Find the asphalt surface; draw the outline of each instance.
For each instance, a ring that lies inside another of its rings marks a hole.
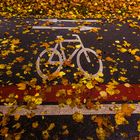
[[[23,52],[12,53],[8,53],[8,55],[4,57],[0,54],[0,63],[3,63],[7,65],[11,65],[16,58],[21,56],[25,59],[19,63],[12,64],[12,75],[8,77],[5,71],[0,71],[0,85],[6,85],[10,83],[15,84],[25,80],[30,80],[35,77],[38,79],[38,83],[42,84],[42,79],[37,73],[35,64],[37,59],[39,55],[46,47],[41,47],[42,43],[54,41],[58,35],[62,35],[65,38],[71,38],[71,35],[76,33],[67,29],[63,30],[56,30],[52,29],[38,30],[32,29],[33,26],[39,26],[45,23],[44,21],[33,19],[18,19],[14,18],[10,19],[0,18],[0,39],[14,39],[18,38],[21,42],[19,48],[23,48]],[[129,53],[122,53],[117,50],[115,46],[119,39],[120,45],[125,41],[131,43],[132,48],[140,48],[140,33],[138,28],[133,28],[129,26],[130,23],[123,24],[117,21],[114,23],[107,23],[104,19],[101,23],[93,23],[86,26],[92,26],[101,28],[98,33],[86,31],[80,31],[80,33],[77,33],[80,37],[82,41],[86,48],[90,48],[94,50],[100,49],[102,52],[103,70],[105,83],[109,82],[113,78],[121,83],[124,83],[121,81],[119,81],[119,77],[122,75],[128,78],[127,82],[134,84],[140,84],[140,62],[134,60],[134,56]],[[32,119],[28,119],[24,116],[18,121],[22,123],[22,128],[25,129],[25,133],[21,136],[23,140],[42,140],[41,134],[42,130],[44,130],[48,124],[52,122],[56,123],[56,127],[50,134],[50,140],[55,140],[57,137],[61,140],[86,140],[88,136],[93,137],[94,140],[98,140],[96,133],[97,124],[91,122],[90,117],[92,116],[85,116],[84,122],[79,124],[72,121],[72,116],[45,116],[45,119],[43,121],[41,116],[36,116]],[[139,114],[134,114],[130,117],[128,117],[129,124],[125,125],[115,128],[115,132],[111,134],[105,139],[110,140],[133,140],[135,136],[139,140],[139,134],[137,130],[137,121],[139,120],[140,116]],[[78,23],[74,22],[56,22],[47,26],[53,27],[79,27]],[[69,68],[71,71],[70,73],[66,73],[67,78],[73,83],[73,75],[77,70],[77,68],[70,69],[72,68],[63,67],[62,70],[67,71]],[[68,128],[70,132],[69,136],[64,136],[61,131],[63,124],[68,124]],[[11,133],[15,133],[21,130],[14,130],[11,126],[15,123],[12,117],[8,125]],[[31,71],[25,75],[23,68],[22,70],[23,65],[27,65],[32,63],[31,67]],[[37,129],[30,128],[33,121],[39,121],[40,125]],[[9,50],[10,45],[4,46],[0,45],[0,53],[4,50]],[[112,75],[111,75],[109,67],[111,66],[119,69]],[[109,56],[115,60],[115,62],[109,62],[104,59]],[[100,64],[96,63],[94,71],[90,70],[94,73],[98,68]],[[112,123],[114,124],[114,115],[109,115]],[[125,75],[121,73],[122,69],[123,68],[127,70]],[[16,73],[20,73],[23,77],[16,76]],[[72,51],[68,49],[67,55]],[[81,61],[82,65],[85,64],[84,60]],[[76,59],[75,57],[72,62],[75,63]],[[137,52],[137,55],[140,56],[140,52]],[[31,46],[36,43],[35,47]],[[54,48],[54,44],[50,47]],[[87,64],[84,68],[88,68]],[[5,138],[0,137],[1,140]]]
[[[139,29],[130,27],[130,23],[123,24],[119,22],[112,23],[108,23],[102,19],[102,23],[94,23],[85,26],[92,27],[97,27],[101,28],[98,33],[88,31],[80,31],[80,33],[76,33],[71,31],[67,29],[32,29],[33,26],[43,26],[46,22],[41,20],[31,19],[15,19],[17,18],[8,19],[0,18],[0,39],[9,39],[10,37],[13,39],[19,38],[21,42],[17,50],[22,48],[23,50],[22,52],[14,53],[8,53],[8,55],[4,57],[1,54],[0,58],[0,62],[6,64],[12,64],[17,57],[21,56],[25,59],[22,62],[13,64],[12,67],[12,76],[6,76],[5,72],[1,72],[0,77],[3,84],[7,83],[7,81],[14,83],[18,83],[22,80],[29,80],[34,77],[37,78],[40,84],[42,79],[36,71],[36,62],[38,57],[45,47],[41,47],[42,43],[51,42],[57,39],[55,38],[59,35],[63,36],[63,38],[72,38],[72,34],[77,34],[81,39],[83,43],[86,48],[90,48],[95,51],[100,49],[102,52],[101,57],[102,55],[103,69],[105,83],[109,82],[113,78],[121,83],[123,82],[118,80],[120,76],[124,76],[128,78],[127,82],[137,84],[140,82],[140,77],[139,73],[140,67],[140,63],[135,60],[134,56],[127,52],[123,53],[118,51],[116,45],[118,44],[122,45],[124,41],[126,41],[131,44],[131,49],[140,48],[140,43],[139,39],[140,39]],[[81,58],[81,65],[87,70],[91,73],[96,73],[99,68],[99,64],[95,56],[91,55],[91,59],[93,60],[94,68],[91,68],[85,61],[85,57]],[[78,24],[77,22],[67,22],[61,21],[63,22],[55,22],[49,25],[45,26],[56,27],[73,27],[75,28],[81,26],[82,23]],[[66,72],[66,77],[73,83],[73,74],[77,71],[76,58],[75,56],[72,61],[76,66],[73,68],[62,67],[62,70]],[[24,74],[23,65],[29,65],[31,64],[31,70],[28,74]],[[3,48],[1,44],[0,51],[1,51],[10,49],[10,44]],[[117,70],[112,76],[110,72],[110,67],[116,68]],[[73,52],[73,49],[68,48],[66,51],[66,55],[67,55]],[[106,57],[110,56],[115,62],[106,61]],[[21,78],[15,75],[19,72],[23,78]],[[135,55],[140,55],[139,50]],[[123,75],[123,69],[127,71]],[[53,48],[55,44],[54,43],[50,46]],[[31,46],[35,43],[35,47]],[[71,70],[68,73],[67,70]]]
[[[15,122],[11,116],[8,127],[9,128],[11,133],[17,133],[21,131],[23,128],[25,131],[26,132],[22,135],[21,140],[41,140],[43,139],[42,135],[42,131],[46,129],[47,126],[51,123],[55,123],[55,127],[56,126],[49,134],[49,140],[56,140],[58,137],[58,140],[88,140],[88,137],[90,137],[94,139],[94,140],[98,140],[98,138],[96,132],[97,124],[92,121],[91,120],[91,116],[84,116],[84,122],[78,123],[77,123],[73,121],[71,116],[44,116],[44,118],[37,116],[36,116],[31,119],[27,119],[26,117],[21,117],[19,121],[22,127],[21,127],[18,129],[13,129],[12,126],[13,125],[17,122],[16,121]],[[139,120],[139,116],[140,115],[136,114],[129,117],[127,119],[129,122],[129,124],[119,126],[114,129],[114,133],[110,133],[112,132],[108,129],[107,128],[103,128],[108,131],[109,135],[109,136],[106,137],[106,140],[134,140],[135,136],[136,137],[138,138],[135,140],[139,140],[139,133],[137,130],[137,121]],[[66,125],[68,130],[69,130],[69,134],[67,135],[65,135],[61,134],[65,131],[62,128],[63,125]],[[112,115],[108,116],[104,115],[101,115],[110,119],[113,125],[115,124],[114,121],[114,116]],[[39,123],[39,124],[38,128],[32,128],[32,122],[36,122],[37,120]],[[2,138],[1,136],[1,140],[5,140]]]

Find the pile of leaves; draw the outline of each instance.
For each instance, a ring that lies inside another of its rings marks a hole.
[[[48,0],[1,0],[0,7],[0,16],[9,17],[18,16],[23,17],[23,16],[27,17],[32,16],[37,18],[41,17],[56,18],[67,18],[71,19],[82,18],[106,18],[110,19],[111,18],[118,19],[122,20],[128,18],[140,18],[140,10],[139,0]]]

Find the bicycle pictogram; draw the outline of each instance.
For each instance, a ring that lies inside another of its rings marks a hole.
[[[81,39],[78,34],[72,34],[72,37],[74,37],[74,39],[63,39],[63,41],[61,41],[55,44],[55,47],[53,48],[46,49],[42,51],[37,59],[36,64],[37,73],[38,73],[41,78],[46,79],[48,78],[48,74],[44,73],[42,69],[41,71],[41,58],[42,60],[44,56],[47,55],[48,57],[47,63],[49,63],[49,65],[56,66],[56,70],[55,70],[50,74],[53,74],[59,72],[60,72],[61,69],[66,59],[67,60],[72,60],[76,55],[76,62],[79,69],[81,71],[85,74],[87,74],[87,73],[93,76],[97,76],[101,71],[102,74],[103,70],[103,65],[102,61],[99,57],[97,53],[93,50],[89,48],[85,48]],[[88,71],[84,69],[81,63],[81,59],[83,56],[85,57],[87,62],[90,63],[92,63],[91,58],[90,59],[89,54],[91,54],[95,56],[97,58],[98,62],[99,68],[96,73],[93,74],[88,72]],[[79,47],[75,49],[71,55],[69,55],[69,58],[66,58],[66,54],[63,48],[66,47],[62,45],[65,43],[78,43],[79,45]],[[58,60],[54,60],[53,58],[56,57],[57,55]],[[57,36],[58,39],[61,36]]]

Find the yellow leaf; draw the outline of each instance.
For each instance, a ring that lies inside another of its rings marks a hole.
[[[101,127],[97,127],[96,129],[96,133],[99,140],[106,140],[106,133],[105,129]]]
[[[33,98],[29,95],[25,95],[27,96],[24,96],[24,101],[27,102],[31,100]]]
[[[9,42],[8,38],[7,40],[4,40],[0,43],[5,44]]]
[[[119,40],[115,40],[115,43],[120,43],[120,41]]]
[[[38,97],[39,95],[39,93],[37,93],[33,96]]]
[[[60,78],[61,77],[65,75],[66,73],[62,71],[60,72],[59,73]]]
[[[11,75],[13,73],[11,72],[13,71],[10,70],[6,71],[7,76],[8,75]]]
[[[55,123],[51,123],[48,128],[47,130],[49,131],[53,129],[54,129],[55,125]]]
[[[45,131],[42,131],[42,133],[44,140],[48,140],[49,136],[50,136],[47,130],[43,130]]]
[[[99,72],[98,75],[99,77],[103,77],[105,75],[101,72]]]
[[[126,41],[124,41],[123,46],[126,47],[130,47],[132,45]]]
[[[32,125],[33,128],[37,128],[39,124],[37,123],[39,122],[33,122]]]
[[[69,133],[68,129],[67,129],[63,131],[62,134],[63,135],[68,135]]]
[[[25,30],[21,33],[25,34],[31,31],[27,29]]]
[[[89,136],[87,136],[86,139],[89,140],[94,140],[94,138]]]
[[[95,79],[97,82],[102,83],[104,80],[98,76],[96,76]]]
[[[140,120],[136,123],[138,124],[137,129],[139,133],[140,131]]]
[[[77,50],[78,49],[81,48],[81,45],[76,45]]]
[[[123,81],[123,82],[127,80],[127,78],[123,76],[122,76],[117,80]]]
[[[127,52],[127,49],[123,48],[122,48],[119,50],[123,53]]]
[[[72,101],[69,97],[66,101],[66,104],[69,105],[73,102]]]
[[[106,88],[106,92],[110,95],[114,95],[115,94],[115,90],[111,88]]]
[[[35,104],[38,105],[42,104],[43,99],[41,98],[36,98],[35,100]]]
[[[36,84],[37,80],[36,78],[32,78],[30,81],[30,85],[34,86]]]
[[[93,27],[90,31],[91,32],[97,32],[101,29],[99,28]]]
[[[92,89],[94,87],[91,82],[87,82],[86,86],[88,89]]]
[[[127,51],[133,55],[135,55],[137,51],[138,53],[139,49],[130,49]]]
[[[68,128],[68,126],[66,125],[62,125],[62,128],[63,130]]]
[[[126,120],[123,113],[121,112],[117,112],[119,113],[116,113],[115,117],[115,121],[117,125],[121,125],[125,123],[126,121]]]
[[[4,69],[5,68],[5,64],[0,64],[0,69]]]
[[[14,138],[16,139],[14,140],[21,140],[21,134],[17,134]]]
[[[83,114],[82,114],[78,112],[74,113],[72,117],[74,121],[79,122],[77,123],[82,122],[83,122],[84,117]]]
[[[105,91],[100,91],[99,93],[101,97],[106,97],[107,96],[107,92]]]
[[[96,53],[100,55],[102,52],[99,48],[98,50],[97,48]]]
[[[19,123],[15,123],[17,124],[13,125],[13,128],[17,128],[16,129],[20,128],[21,124]]]
[[[55,41],[56,43],[60,43],[64,41],[64,38],[61,36],[59,36]]]
[[[36,88],[36,90],[40,90],[41,88],[41,86],[37,85]]]
[[[104,38],[102,36],[98,36],[97,39],[98,40],[102,40]]]

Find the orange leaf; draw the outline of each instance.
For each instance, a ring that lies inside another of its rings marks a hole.
[[[19,62],[21,62],[26,59],[22,57],[18,57],[15,59]]]
[[[19,90],[25,90],[26,88],[26,84],[24,83],[18,83],[20,84],[15,84],[17,85]]]
[[[135,60],[139,62],[140,62],[140,56],[135,55]]]
[[[105,60],[112,62],[114,62],[114,60],[110,57],[109,56],[105,58],[107,59]]]
[[[101,117],[96,117],[95,121],[98,125],[98,127],[101,127],[103,124],[103,118]]]

